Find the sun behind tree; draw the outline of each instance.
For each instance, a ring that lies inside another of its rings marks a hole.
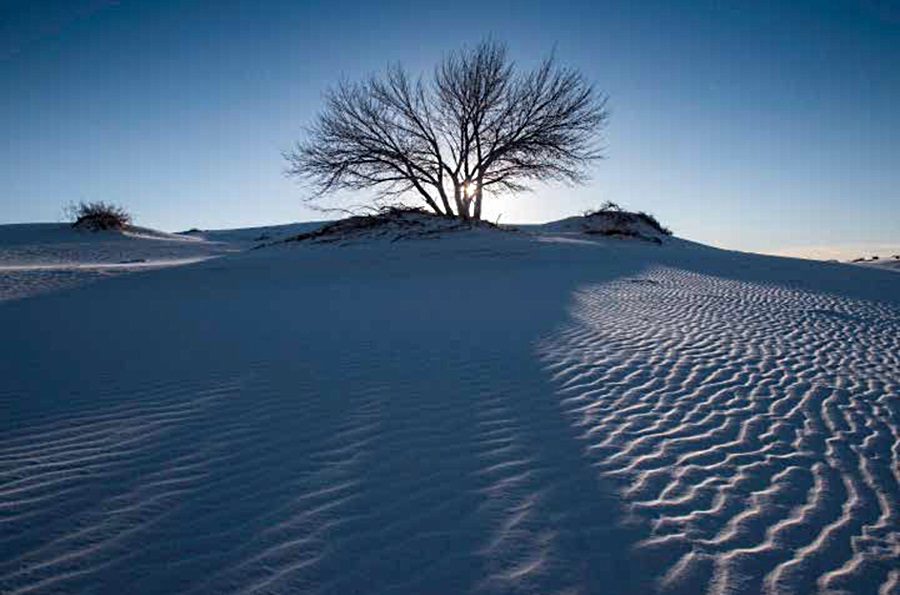
[[[484,195],[529,190],[528,183],[536,181],[584,182],[587,165],[602,157],[599,145],[600,133],[609,116],[606,96],[596,91],[579,72],[558,65],[552,55],[531,71],[517,72],[503,44],[485,40],[473,48],[451,53],[439,63],[431,79],[412,79],[401,65],[392,65],[385,73],[357,83],[342,82],[327,93],[323,110],[295,148],[284,155],[289,164],[287,173],[313,186],[312,200],[338,190],[377,189],[376,202],[390,201],[404,194],[414,194],[437,214],[480,221]]]

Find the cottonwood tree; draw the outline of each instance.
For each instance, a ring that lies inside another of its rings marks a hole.
[[[431,78],[412,78],[400,64],[389,67],[384,73],[360,82],[342,82],[326,94],[324,108],[293,150],[284,154],[289,164],[287,173],[312,185],[312,200],[338,190],[377,189],[377,202],[413,193],[438,215],[480,220],[484,196],[526,190],[533,181],[583,182],[588,164],[602,157],[599,145],[600,133],[608,118],[607,101],[578,71],[560,66],[551,55],[531,71],[519,72],[509,58],[504,44],[485,40],[473,48],[451,53],[436,67]]]

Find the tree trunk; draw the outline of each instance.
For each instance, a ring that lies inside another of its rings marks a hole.
[[[420,194],[424,199],[428,206],[438,214],[442,214],[441,210],[428,193],[417,180],[413,179],[412,181],[415,188]]]
[[[423,196],[427,204],[436,214],[443,215],[443,213],[438,205],[428,196]]]
[[[462,196],[462,192],[461,185],[457,183],[454,183],[454,198],[456,203],[457,209],[457,215],[460,219],[464,220],[468,220],[468,210],[467,205],[464,200]]]
[[[479,175],[476,184],[476,194],[475,199],[474,214],[473,216],[474,220],[478,221],[482,220],[481,219],[483,192],[482,188],[483,178],[481,175]]]
[[[454,213],[450,205],[447,195],[446,191],[441,187],[439,190],[440,195],[445,211],[445,216],[454,216]]]

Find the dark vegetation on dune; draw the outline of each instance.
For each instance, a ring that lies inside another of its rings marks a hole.
[[[859,257],[851,260],[850,262],[854,263],[871,262],[876,262],[882,259],[878,255],[874,255],[870,257]],[[885,260],[900,260],[900,255],[893,255],[884,259]]]
[[[115,230],[121,231],[127,229],[131,224],[133,217],[124,207],[111,203],[101,201],[87,202],[82,201],[66,207],[65,213],[73,228],[92,231]]]
[[[662,237],[674,235],[672,231],[660,223],[655,216],[644,211],[632,212],[624,210],[620,205],[611,201],[607,201],[598,209],[583,212],[582,232],[589,235],[600,235],[614,237],[634,238],[662,245]]]
[[[519,231],[513,226],[503,226],[483,220],[462,220],[457,217],[437,214],[421,208],[402,205],[384,206],[367,214],[360,214],[326,224],[317,229],[299,234],[284,240],[283,243],[300,242],[321,244],[344,243],[367,239],[387,240],[391,242],[413,239],[433,239],[451,233],[478,228],[509,232]],[[672,236],[672,231],[661,225],[654,216],[644,212],[633,212],[625,211],[615,203],[607,202],[598,209],[584,213],[574,230],[588,235],[628,238],[662,244],[661,236]],[[262,236],[259,240],[269,239]]]
[[[612,223],[621,227],[623,235],[632,235],[634,234],[625,233],[625,229],[630,225],[637,223],[645,224],[658,233],[665,236],[670,236],[674,234],[670,229],[662,225],[655,216],[644,211],[632,212],[626,211],[619,205],[612,201],[606,201],[599,209],[586,211],[583,215],[587,220],[602,218],[609,220]]]
[[[326,224],[320,228],[291,237],[284,242],[336,243],[366,238],[371,239],[387,239],[393,242],[409,239],[437,238],[443,234],[476,228],[487,228],[508,231],[512,230],[483,220],[462,220],[453,216],[439,215],[418,207],[398,206],[386,206],[368,214],[356,215]]]

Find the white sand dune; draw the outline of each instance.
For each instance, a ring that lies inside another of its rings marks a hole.
[[[0,302],[0,593],[110,592],[186,593],[899,593],[900,583],[900,279],[894,271],[726,252],[671,238],[661,245],[534,229],[527,233],[465,232],[435,240],[318,246],[296,243],[238,252],[180,267],[147,269],[104,281]],[[235,233],[229,238],[204,237],[220,253],[247,246],[252,234]]]
[[[875,261],[868,261],[853,263],[862,266],[867,266],[900,272],[900,259],[893,258],[889,259],[886,258]]]
[[[649,534],[637,547],[672,566],[662,581],[663,592],[696,592],[701,583],[714,593],[750,593],[877,592],[900,562],[900,445],[897,422],[900,409],[900,311],[892,306],[770,285],[752,284],[669,268],[647,269],[638,277],[579,290],[572,326],[544,345],[545,353],[561,389],[562,402],[597,470],[617,482],[628,511]]]
[[[237,244],[166,233],[144,228],[133,228],[127,232],[108,231],[96,232],[72,229],[70,225],[60,223],[0,225],[0,302],[59,290],[110,277],[145,269],[189,264],[241,249]]]

